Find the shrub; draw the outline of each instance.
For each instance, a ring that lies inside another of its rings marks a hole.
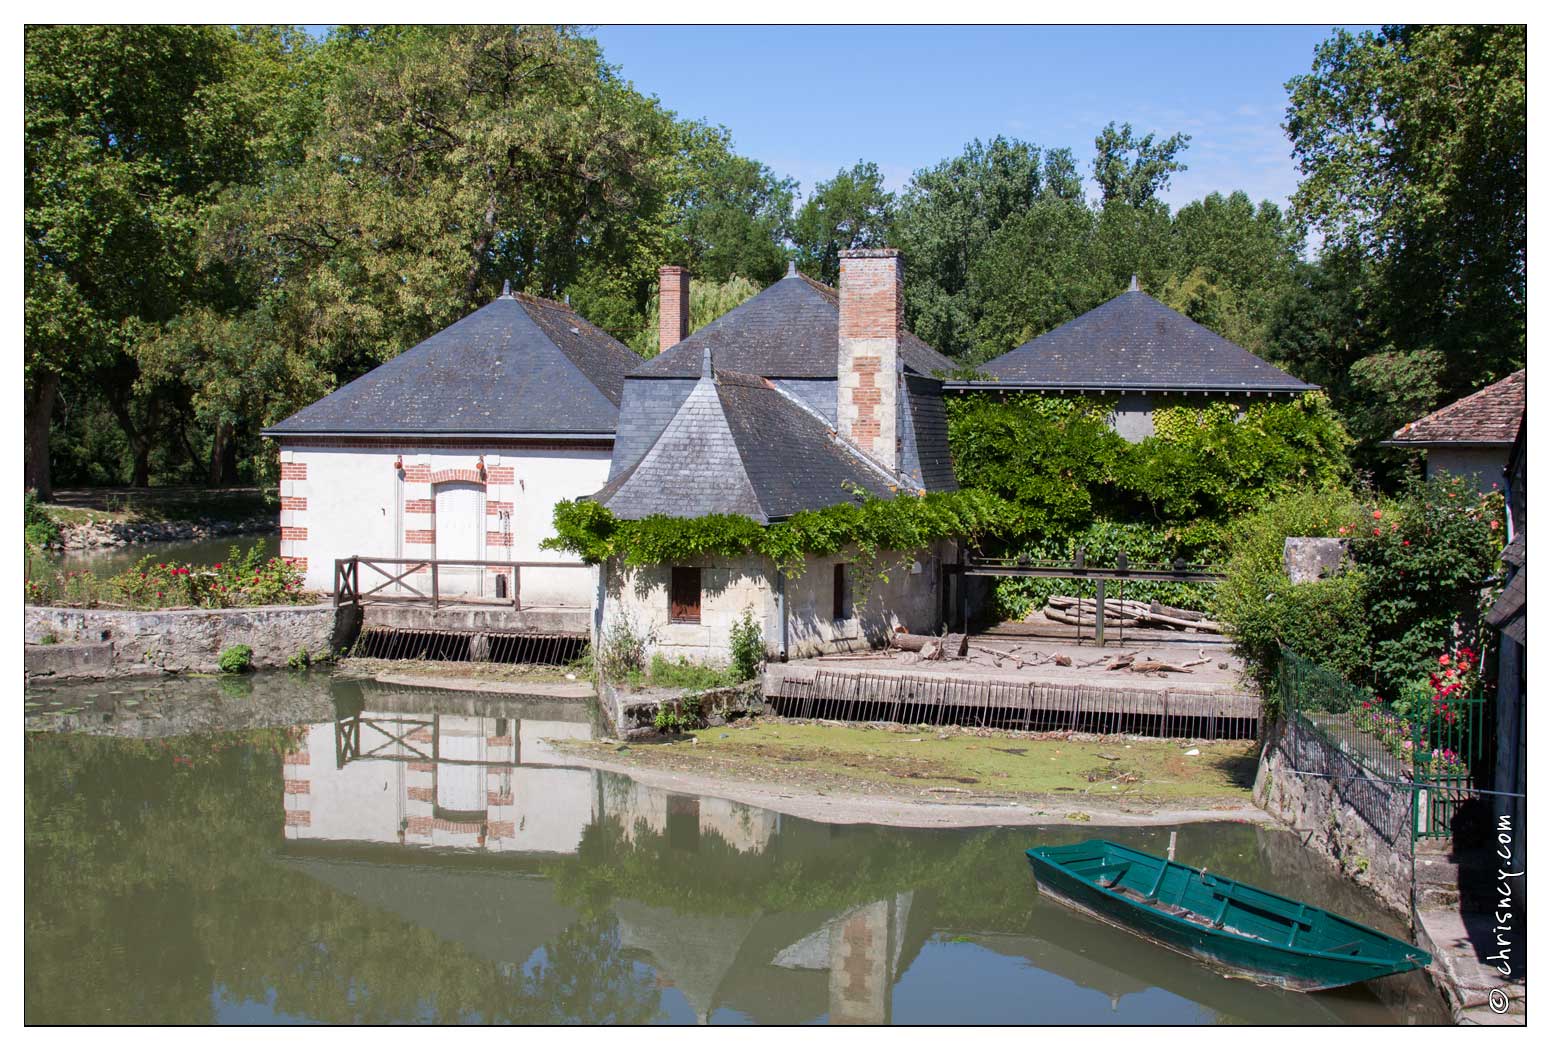
[[[1360,502],[1344,490],[1308,490],[1277,499],[1263,510],[1235,522],[1229,531],[1227,577],[1217,588],[1212,603],[1212,614],[1226,625],[1250,674],[1265,687],[1271,682],[1283,644],[1314,661],[1347,675],[1361,670],[1367,650],[1363,584],[1360,571],[1300,585],[1291,584],[1283,569],[1283,545],[1288,536],[1338,537],[1360,511]]]
[[[598,668],[607,681],[622,681],[634,674],[638,675],[645,671],[647,650],[655,639],[655,633],[640,630],[631,615],[620,613],[604,631],[598,654]]]
[[[259,544],[242,553],[235,545],[226,560],[206,566],[155,561],[155,556],[146,556],[132,568],[109,578],[100,578],[91,570],[64,572],[55,567],[34,577],[26,586],[26,601],[37,604],[49,603],[90,608],[104,603],[146,609],[185,607],[216,608],[295,603],[305,599],[300,572],[281,558],[267,556]]]
[[[58,542],[62,536],[59,526],[48,513],[38,499],[36,490],[28,489],[24,497],[24,533],[27,544],[35,548],[44,548]]]
[[[287,660],[287,666],[293,670],[306,670],[312,663],[312,658],[306,648],[291,655]]]
[[[755,619],[751,609],[745,609],[740,618],[730,631],[731,669],[734,680],[740,682],[752,679],[766,656],[761,627]]]
[[[737,681],[728,669],[691,662],[687,657],[680,657],[675,661],[658,652],[651,657],[649,676],[652,686],[699,690],[712,689],[732,684]]]
[[[250,670],[252,665],[253,649],[245,644],[237,644],[223,650],[220,655],[218,663],[221,672],[228,674],[241,674]]]
[[[661,702],[654,717],[654,727],[661,733],[677,733],[701,728],[705,725],[699,699],[694,696]]]

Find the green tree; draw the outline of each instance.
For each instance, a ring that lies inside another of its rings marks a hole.
[[[1178,157],[1188,145],[1191,137],[1184,133],[1177,133],[1162,141],[1156,141],[1153,132],[1137,139],[1129,122],[1119,126],[1111,121],[1095,138],[1094,178],[1100,187],[1102,203],[1118,202],[1140,207],[1156,199],[1157,195],[1168,187],[1173,173],[1185,170],[1186,166]]]
[[[858,161],[856,165],[838,172],[833,179],[817,184],[798,212],[793,224],[792,239],[797,249],[797,265],[806,273],[829,285],[837,285],[839,277],[839,252],[849,249],[882,247],[888,244],[895,212],[895,195],[884,188],[882,175],[874,162]]]
[[[989,143],[969,142],[962,153],[916,173],[903,196],[893,231],[894,244],[903,250],[907,264],[905,302],[908,321],[914,333],[947,355],[958,356],[971,349],[982,306],[971,287],[971,270],[991,238],[1008,222],[1026,213],[1041,200],[1081,201],[1081,188],[1069,150],[1042,151],[1038,146],[998,136]]]
[[[1457,397],[1524,364],[1527,185],[1526,40],[1525,26],[1471,26],[1389,26],[1378,32],[1337,31],[1316,50],[1311,72],[1290,80],[1286,126],[1303,178],[1292,202],[1298,222],[1323,234],[1326,244],[1362,261],[1361,309],[1374,316],[1383,342],[1405,350],[1431,345],[1446,355],[1444,398]]]
[[[664,260],[687,266],[695,277],[719,283],[741,276],[762,285],[780,279],[786,261],[782,243],[790,229],[796,180],[777,177],[766,165],[734,153],[729,130],[689,122],[681,126],[681,187],[671,200],[677,217],[674,230],[678,243],[674,258]]]

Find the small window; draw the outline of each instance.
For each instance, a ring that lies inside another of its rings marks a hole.
[[[670,603],[670,621],[680,623],[701,623],[701,569],[692,567],[674,567],[671,572]]]
[[[852,618],[852,602],[846,564],[838,563],[833,568],[833,619],[838,621]]]

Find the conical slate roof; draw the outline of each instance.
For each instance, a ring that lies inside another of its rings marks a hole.
[[[896,482],[837,438],[824,418],[768,381],[756,376],[708,368],[646,454],[633,466],[614,478],[592,498],[622,519],[639,519],[657,514],[688,519],[714,513],[742,514],[764,525],[799,511],[823,508],[855,499],[856,488],[883,498],[893,495]]]
[[[838,296],[835,290],[794,271],[635,370],[632,375],[663,377],[698,377],[704,350],[711,349],[719,368],[771,378],[835,378],[838,372],[839,330]],[[901,334],[900,353],[908,369],[926,376],[953,370],[954,363],[907,331]]]
[[[270,437],[345,435],[610,436],[615,432],[624,376],[641,363],[636,354],[561,304],[523,295],[506,294],[262,433]]]
[[[1065,390],[1292,393],[1319,389],[1275,367],[1132,286],[1129,291],[983,365],[980,369],[995,379],[986,383],[952,384],[956,389],[980,386],[1041,390]]]

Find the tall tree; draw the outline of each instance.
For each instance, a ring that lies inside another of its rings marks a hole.
[[[1286,126],[1303,178],[1292,202],[1297,221],[1321,233],[1327,245],[1361,261],[1361,307],[1376,321],[1383,343],[1402,350],[1433,346],[1445,355],[1449,364],[1443,397],[1458,395],[1521,365],[1524,361],[1527,186],[1526,31],[1523,26],[1389,26],[1376,33],[1337,31],[1317,49],[1311,72],[1290,80]]]
[[[884,188],[883,178],[875,162],[858,161],[856,165],[838,172],[834,178],[816,185],[812,194],[805,200],[794,221],[792,239],[797,249],[797,262],[803,271],[828,284],[837,284],[839,275],[839,254],[842,250],[885,246],[889,238],[895,210],[895,195]]]
[[[734,153],[728,129],[691,122],[680,126],[681,150],[680,188],[671,197],[675,214],[676,258],[668,260],[689,267],[694,276],[718,283],[740,276],[764,285],[780,278],[786,262],[782,245],[790,230],[796,181],[775,175],[766,165]]]
[[[1141,208],[1168,187],[1173,173],[1185,170],[1186,165],[1177,159],[1192,138],[1186,133],[1177,133],[1162,141],[1156,141],[1152,132],[1141,138],[1135,137],[1130,122],[1118,127],[1113,121],[1096,135],[1093,175],[1101,190],[1101,198],[1104,203],[1118,202]]]
[[[946,354],[958,355],[970,348],[981,311],[969,285],[972,265],[993,236],[1009,221],[1024,214],[1041,199],[1080,200],[1082,188],[1069,150],[1043,151],[1036,145],[999,136],[986,145],[975,139],[957,156],[917,172],[903,195],[894,229],[894,242],[904,251],[907,263],[906,306],[908,320],[916,334]]]

